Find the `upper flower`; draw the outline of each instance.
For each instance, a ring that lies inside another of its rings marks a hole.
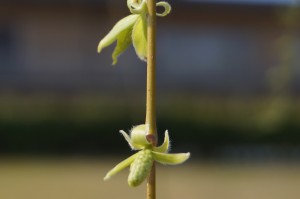
[[[140,150],[140,151],[121,162],[108,172],[104,178],[104,181],[108,179],[125,168],[130,165],[130,173],[128,179],[128,184],[132,187],[137,186],[142,183],[147,176],[151,169],[153,161],[158,162],[162,164],[173,165],[180,164],[187,160],[190,156],[190,153],[183,153],[171,154],[167,153],[170,148],[170,143],[168,131],[165,131],[164,141],[161,145],[157,147],[153,146],[147,138],[149,129],[147,125],[143,124],[132,128],[130,136],[121,129],[120,132],[133,150]]]
[[[114,66],[118,60],[118,56],[124,52],[129,46],[132,42],[137,55],[142,60],[146,61],[147,57],[147,16],[148,12],[147,7],[147,0],[127,0],[127,5],[129,9],[132,14],[124,18],[117,22],[110,32],[101,40],[98,46],[98,53],[102,52],[102,49],[108,46],[117,41],[117,44],[112,54],[113,64]],[[166,2],[160,2],[155,5],[161,6],[165,9],[163,13],[157,13],[157,16],[165,16],[171,12],[171,6]]]

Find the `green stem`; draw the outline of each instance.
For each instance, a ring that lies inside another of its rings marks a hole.
[[[147,67],[147,79],[146,102],[146,124],[149,125],[149,134],[154,138],[151,143],[156,146],[157,142],[156,118],[156,66],[155,68],[156,62],[156,0],[148,0],[148,16],[147,39],[148,44]],[[155,168],[155,163],[153,163],[152,169],[149,175],[147,183],[147,199],[156,199],[156,191]]]

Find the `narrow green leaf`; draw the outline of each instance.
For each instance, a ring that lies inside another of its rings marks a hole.
[[[171,154],[163,153],[152,151],[154,160],[162,164],[174,165],[183,163],[184,162],[190,157],[190,153],[183,153]]]
[[[119,34],[117,40],[117,44],[112,55],[113,62],[112,65],[113,65],[117,64],[118,58],[118,56],[122,54],[129,46],[131,44],[132,38],[131,40],[132,29],[128,29],[130,28],[126,29]]]
[[[133,14],[124,18],[117,22],[110,32],[101,40],[98,46],[98,53],[100,53],[102,49],[110,45],[115,41],[118,39],[118,35],[122,32],[127,29],[131,29],[135,23],[139,15]]]
[[[158,147],[153,147],[153,150],[156,152],[165,153],[169,151],[170,145],[169,135],[167,129],[165,132],[164,141],[162,145]]]
[[[127,167],[134,161],[138,153],[137,153],[133,155],[116,165],[115,167],[108,172],[104,178],[104,180],[107,180],[111,178],[111,177]]]
[[[139,16],[134,26],[133,27],[132,37],[133,45],[135,49],[136,53],[141,60],[146,61],[147,55],[147,20],[146,15],[142,14],[144,15],[139,15]]]

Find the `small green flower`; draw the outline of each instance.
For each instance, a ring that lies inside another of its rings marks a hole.
[[[108,46],[117,41],[117,44],[112,55],[113,63],[111,64],[115,65],[118,60],[118,56],[122,54],[129,46],[132,42],[136,53],[141,60],[146,61],[147,59],[147,16],[148,12],[147,7],[147,0],[127,0],[127,5],[129,9],[132,14],[122,19],[118,22],[116,24],[112,29],[100,42],[98,46],[98,53],[102,52],[102,49]],[[157,13],[157,16],[163,17],[170,13],[172,7],[166,2],[160,2],[155,5],[164,7],[164,13]]]
[[[171,165],[175,165],[180,164],[186,161],[190,157],[190,153],[185,153],[169,154],[170,144],[168,131],[165,131],[165,135],[163,144],[157,147],[153,147],[151,143],[147,139],[149,129],[147,125],[144,124],[133,127],[131,131],[130,136],[122,130],[119,131],[124,137],[128,143],[132,150],[140,150],[138,152],[121,162],[108,172],[104,178],[106,180],[127,167],[130,166],[130,172],[128,178],[128,183],[130,187],[135,187],[141,184],[145,179],[148,175],[151,170],[152,164],[154,161],[158,162],[162,164]]]

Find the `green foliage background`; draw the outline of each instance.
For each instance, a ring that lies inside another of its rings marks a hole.
[[[117,131],[121,129],[127,130],[131,128],[128,124],[139,124],[143,123],[141,116],[144,111],[143,98],[136,97],[132,99],[126,98],[110,98],[99,96],[46,96],[9,96],[1,97],[0,106],[0,154],[35,154],[66,155],[75,154],[84,155],[117,154],[128,153],[126,144]],[[280,147],[284,149],[299,146],[300,142],[300,126],[299,122],[300,114],[300,105],[291,101],[268,98],[260,98],[248,100],[242,99],[228,99],[197,97],[183,97],[169,96],[159,100],[158,109],[158,129],[161,142],[165,128],[170,131],[171,140],[174,144],[173,150],[177,151],[183,148],[187,151],[192,151],[193,157],[210,158],[216,156],[225,147],[256,146],[269,146]]]

